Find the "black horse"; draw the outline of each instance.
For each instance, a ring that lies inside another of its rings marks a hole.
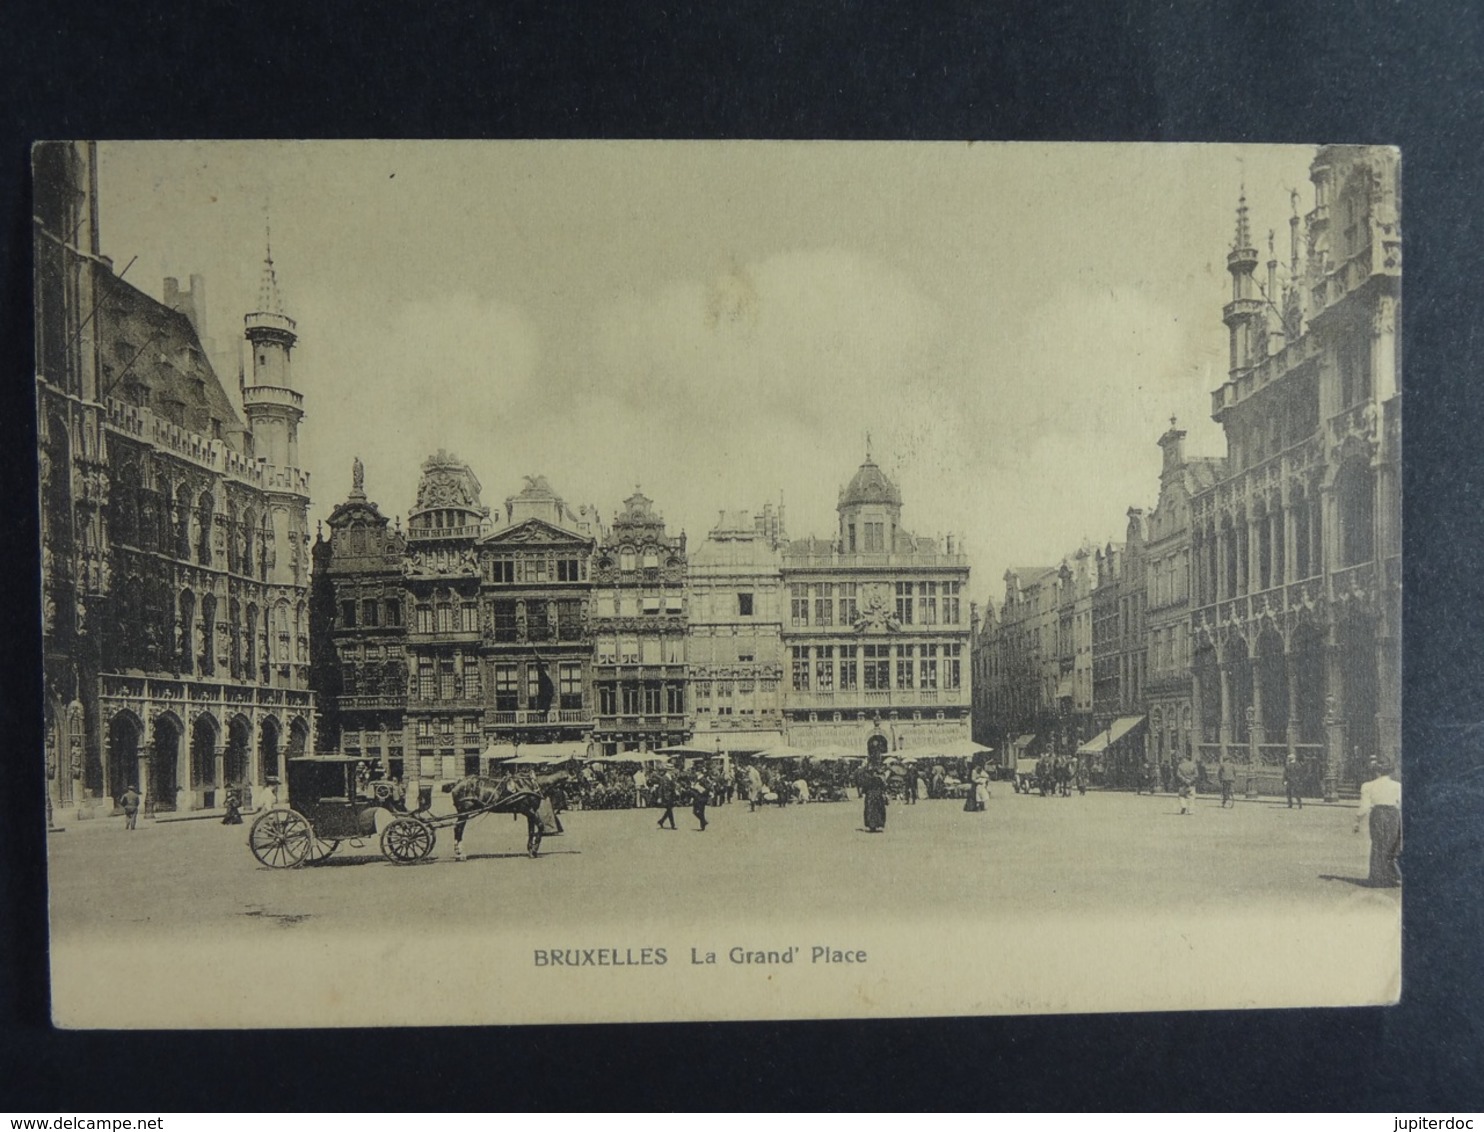
[[[500,813],[523,814],[528,822],[527,853],[532,858],[538,856],[544,829],[541,813],[545,800],[533,780],[514,778],[498,779],[474,774],[442,787],[451,794],[458,817],[454,827],[454,860],[465,860],[462,840],[466,825],[471,818],[483,813]]]

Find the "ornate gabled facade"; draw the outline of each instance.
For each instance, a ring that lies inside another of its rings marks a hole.
[[[785,666],[782,638],[782,594],[780,543],[785,537],[781,512],[768,505],[756,516],[743,512],[723,512],[705,540],[688,559],[688,657],[694,721],[693,743],[728,752],[756,751],[783,743],[782,686]]]
[[[684,741],[691,734],[687,668],[687,564],[685,535],[670,536],[652,501],[636,487],[592,558],[592,629],[596,646],[594,661],[596,704],[593,739],[607,751],[653,749]]]
[[[284,755],[311,744],[313,716],[309,685],[307,475],[298,466],[297,427],[304,408],[289,364],[298,330],[281,306],[271,253],[264,265],[262,302],[243,324],[252,362],[241,378],[242,416],[212,367],[203,338],[205,295],[166,280],[167,306],[126,283],[99,249],[95,148],[90,144],[44,143],[34,150],[37,379],[48,802],[89,812],[96,801],[110,807],[129,785],[139,787],[147,813],[220,806],[229,787],[246,794],[281,774]]]
[[[801,747],[841,744],[859,748],[876,719],[901,747],[970,736],[971,674],[966,656],[970,627],[966,593],[969,571],[966,559],[950,537],[942,548],[935,540],[915,537],[900,527],[901,494],[869,454],[837,501],[838,533],[834,540],[807,538],[786,544],[781,566],[785,602],[782,636],[788,667],[783,691],[788,742]]]
[[[405,776],[404,720],[409,688],[409,671],[406,648],[405,536],[366,498],[363,465],[355,459],[350,496],[335,508],[326,523],[331,532],[327,540],[321,532],[312,551],[315,569],[310,614],[314,685],[319,709],[318,746],[321,751],[360,756],[385,766],[392,778]]]
[[[488,743],[589,743],[593,724],[592,559],[602,529],[590,507],[573,513],[542,476],[527,477],[523,491],[506,499],[507,525],[482,538],[477,549],[482,589],[479,644],[487,675],[485,736]]]
[[[1315,205],[1304,220],[1292,216],[1288,278],[1280,296],[1271,233],[1265,290],[1255,278],[1259,260],[1243,200],[1228,264],[1233,294],[1223,311],[1230,338],[1229,378],[1212,393],[1212,412],[1228,437],[1226,475],[1192,499],[1192,700],[1202,749],[1209,758],[1224,752],[1248,763],[1248,777],[1268,781],[1290,754],[1311,767],[1328,797],[1364,778],[1369,758],[1396,759],[1400,745],[1400,352],[1401,202],[1398,154],[1384,148],[1324,146],[1311,165]]]
[[[1225,460],[1220,458],[1187,457],[1184,450],[1185,432],[1172,417],[1170,428],[1159,439],[1162,461],[1158,502],[1148,517],[1145,548],[1147,608],[1147,651],[1148,761],[1172,768],[1187,753],[1194,754],[1198,739],[1195,732],[1190,671],[1192,656],[1189,631],[1191,586],[1191,511],[1193,499],[1224,477]]]
[[[408,515],[404,577],[408,681],[403,743],[407,756],[413,760],[406,773],[418,779],[454,778],[477,771],[486,742],[488,698],[485,689],[484,639],[481,630],[482,565],[476,547],[489,530],[489,510],[480,499],[481,485],[467,464],[442,449],[424,462],[414,505]]]

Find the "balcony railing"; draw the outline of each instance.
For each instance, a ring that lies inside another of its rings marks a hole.
[[[553,709],[545,712],[532,710],[496,711],[489,714],[490,721],[495,726],[532,726],[581,724],[591,722],[593,715],[590,709]]]

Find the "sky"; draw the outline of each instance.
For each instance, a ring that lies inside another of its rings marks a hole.
[[[1227,365],[1225,260],[1243,187],[1266,274],[1267,232],[1275,228],[1280,279],[1286,277],[1291,189],[1309,210],[1312,147],[989,143],[545,142],[121,142],[99,144],[100,243],[133,285],[159,298],[165,276],[206,278],[206,320],[233,398],[242,315],[256,308],[268,227],[286,312],[298,321],[294,382],[306,398],[299,454],[312,482],[311,520],[324,518],[350,492],[352,459],[363,459],[367,493],[389,517],[408,513],[424,458],[443,447],[470,463],[496,516],[527,475],[544,474],[571,506],[594,504],[608,522],[636,484],[695,546],[723,511],[784,502],[791,537],[835,535],[837,494],[870,450],[904,494],[902,526],[917,535],[956,535],[970,557],[972,599],[999,603],[1008,566],[1054,565],[1085,541],[1121,540],[1128,508],[1157,502],[1160,435],[1177,416],[1192,454],[1223,455],[1226,447],[1208,407]]]

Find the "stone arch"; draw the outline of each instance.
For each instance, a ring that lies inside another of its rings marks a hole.
[[[285,757],[298,757],[307,753],[309,749],[310,726],[308,722],[303,715],[295,715],[289,722],[289,741]]]
[[[1223,660],[1230,703],[1224,706],[1230,742],[1243,745],[1248,744],[1250,734],[1247,713],[1253,702],[1253,688],[1251,654],[1247,639],[1240,632],[1233,632],[1226,640],[1223,650]]]
[[[1261,703],[1261,719],[1264,743],[1286,742],[1289,716],[1289,681],[1285,640],[1272,621],[1268,619],[1263,626],[1256,643],[1256,694]]]
[[[245,715],[238,713],[229,718],[227,729],[227,740],[224,753],[223,784],[226,788],[241,788],[249,785],[252,744],[252,724]]]
[[[202,676],[209,676],[215,673],[216,596],[209,592],[202,595],[200,602],[200,630],[197,635],[199,644],[198,671]]]
[[[265,786],[269,779],[281,779],[281,769],[279,764],[282,742],[282,724],[276,716],[268,715],[259,720],[258,733],[258,750],[256,784]]]
[[[1357,455],[1347,457],[1336,472],[1334,481],[1335,513],[1338,523],[1339,569],[1372,561],[1375,556],[1375,499],[1376,475],[1369,461]]]
[[[138,765],[144,728],[140,717],[130,709],[119,709],[110,716],[107,723],[107,744],[106,751],[108,796],[116,802],[129,786],[138,787]]]
[[[152,741],[149,758],[149,786],[147,800],[154,809],[174,810],[177,805],[180,759],[183,744],[184,728],[179,718],[174,712],[166,711],[156,715],[152,722]]]
[[[212,713],[204,711],[195,716],[191,725],[189,761],[189,784],[191,791],[202,795],[211,794],[211,799],[201,798],[202,804],[209,806],[214,800],[214,795],[217,785],[216,749],[221,730],[220,725]]]
[[[1318,745],[1324,742],[1325,686],[1323,631],[1308,618],[1301,618],[1292,630],[1289,678],[1293,682],[1295,743],[1307,745]]]
[[[194,548],[196,560],[200,565],[212,565],[212,543],[215,514],[215,499],[209,487],[201,492],[196,501],[194,528],[195,544]]]

